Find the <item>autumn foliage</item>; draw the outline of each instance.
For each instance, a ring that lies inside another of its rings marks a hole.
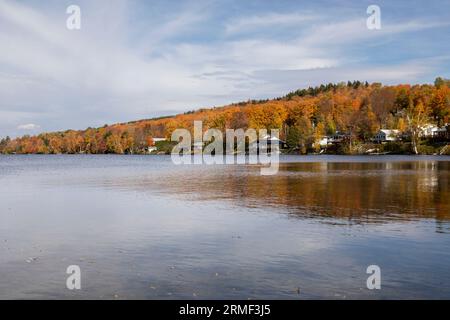
[[[78,153],[97,154],[138,154],[145,153],[148,147],[154,145],[153,138],[160,137],[170,138],[172,131],[178,128],[193,129],[193,120],[202,120],[204,129],[211,128],[225,129],[230,128],[279,129],[281,137],[291,146],[305,152],[307,147],[312,145],[325,135],[337,132],[346,132],[353,143],[369,141],[380,128],[389,129],[397,129],[403,132],[410,132],[414,138],[418,127],[426,123],[431,123],[441,126],[450,122],[450,96],[449,81],[438,77],[434,85],[408,85],[384,86],[378,83],[369,84],[357,81],[345,83],[322,85],[318,87],[299,90],[290,93],[283,97],[271,100],[249,101],[216,108],[204,109],[168,117],[124,123],[78,131],[71,130],[62,132],[44,133],[37,136],[25,136],[14,139],[7,138],[0,140],[0,153],[37,154],[74,154]]]

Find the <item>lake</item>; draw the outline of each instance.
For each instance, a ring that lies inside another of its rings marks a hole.
[[[450,299],[450,157],[416,156],[282,156],[279,173],[273,176],[261,176],[258,165],[173,165],[169,156],[65,155],[0,156],[0,299],[418,299]],[[381,290],[369,290],[366,285],[368,265],[378,265],[381,270]],[[81,270],[81,290],[68,290],[66,268],[77,264]]]

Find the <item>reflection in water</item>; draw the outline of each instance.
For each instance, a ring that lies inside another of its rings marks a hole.
[[[265,207],[284,208],[285,212],[301,217],[318,216],[349,219],[356,222],[389,222],[395,219],[434,218],[438,220],[448,220],[450,216],[450,162],[430,161],[415,162],[345,163],[282,163],[278,174],[274,176],[260,176],[258,166],[245,166],[187,167],[160,176],[154,173],[144,175],[137,180],[125,178],[109,180],[108,184],[132,189],[137,188],[143,191],[147,190],[173,195],[190,195],[192,199],[205,200],[229,200],[235,205],[250,207]]]
[[[0,156],[0,299],[44,298],[81,299],[89,298],[182,299],[253,299],[278,298],[295,299],[328,298],[334,299],[450,298],[450,162],[448,157],[283,157],[277,176],[261,176],[259,166],[173,166],[169,157],[121,156],[87,156]],[[65,289],[67,265],[78,264],[82,271],[82,290],[75,292]],[[366,267],[372,264],[380,265],[382,272],[382,290],[372,291],[366,289]]]

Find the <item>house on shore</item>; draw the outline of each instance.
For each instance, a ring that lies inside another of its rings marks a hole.
[[[262,137],[258,138],[258,140],[249,143],[249,149],[252,149],[259,150],[259,145],[261,141],[265,141],[267,145],[267,149],[270,153],[272,150],[272,146],[274,145],[278,145],[279,150],[287,148],[287,146],[286,142],[278,138],[278,137],[267,134]]]
[[[147,148],[147,152],[150,153],[157,151],[157,147],[155,146],[150,146],[148,147]]]
[[[273,136],[266,134],[268,135],[266,135],[259,139],[262,140],[266,140],[268,146],[274,144],[278,143],[279,147],[281,148],[285,148],[286,146],[286,142],[282,140],[275,136]]]
[[[152,138],[153,142],[153,145],[148,147],[147,149],[147,153],[152,153],[158,151],[158,149],[156,145],[157,142],[165,141],[168,139],[164,138]]]
[[[335,133],[326,137],[326,144],[331,144],[340,143],[349,138],[349,134],[344,133],[339,131],[336,131]],[[324,138],[323,140],[322,138],[322,143],[325,142]]]
[[[372,139],[373,142],[377,143],[390,142],[397,141],[399,138],[399,134],[400,134],[399,130],[393,130],[385,129],[381,129]]]
[[[328,147],[328,146],[335,145],[339,144],[349,139],[350,135],[349,134],[338,131],[334,132],[336,133],[330,135],[322,136],[311,144],[311,147],[316,148],[324,149]]]
[[[278,145],[279,150],[280,149],[284,149],[288,147],[287,146],[286,142],[282,140],[275,136],[272,136],[268,134],[259,139],[259,141],[264,140],[267,142],[267,146],[268,150],[271,150],[271,146],[274,145]]]
[[[447,126],[439,127],[435,125],[431,124],[427,124],[421,128],[421,137],[428,138],[445,138],[447,135]]]
[[[318,140],[313,142],[311,146],[313,148],[318,148],[323,149],[327,147],[329,142],[329,137],[327,136],[323,136]]]

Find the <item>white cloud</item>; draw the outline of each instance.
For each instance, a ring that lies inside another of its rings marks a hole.
[[[20,125],[16,128],[19,130],[36,130],[40,128],[40,126],[39,125],[30,123],[31,124],[26,124]]]
[[[402,22],[390,23],[384,22],[380,30],[369,30],[366,25],[366,20],[363,18],[357,18],[348,20],[323,23],[316,25],[312,25],[309,31],[305,32],[306,36],[300,38],[303,44],[309,46],[335,46],[364,41],[379,39],[385,39],[389,36],[403,33],[414,32],[434,28],[449,26],[450,22],[432,22],[424,20],[413,20]]]
[[[311,13],[297,13],[292,13],[283,14],[277,13],[272,13],[260,15],[252,16],[249,17],[247,16],[234,19],[227,23],[225,27],[225,33],[228,35],[253,31],[258,31],[265,30],[272,27],[292,27],[302,25],[309,22],[319,19],[320,17]]]

